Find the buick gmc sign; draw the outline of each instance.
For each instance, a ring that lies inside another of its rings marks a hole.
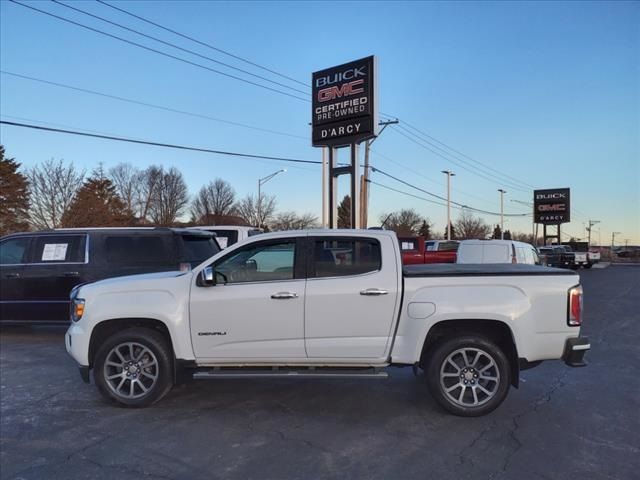
[[[534,190],[534,219],[535,223],[546,224],[558,224],[570,222],[570,188],[564,188],[560,189]]]
[[[359,60],[313,73],[312,80],[312,140],[313,146],[330,146],[334,147],[357,143],[376,136],[377,128],[376,91],[376,61],[374,55]]]

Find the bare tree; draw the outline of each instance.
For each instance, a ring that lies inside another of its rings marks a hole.
[[[417,235],[423,222],[425,219],[417,212],[413,209],[402,209],[402,210],[388,214],[384,214],[380,215],[380,223],[385,222],[385,226],[387,229],[395,231],[399,235]]]
[[[66,166],[62,160],[56,161],[52,159],[30,169],[27,173],[30,185],[29,187],[31,203],[30,208],[30,220],[33,226],[38,229],[44,229],[57,228],[61,226],[62,218],[69,208],[77,191],[83,183],[84,171],[78,171],[71,162]]]
[[[164,172],[162,167],[152,165],[143,171],[139,172],[136,177],[136,191],[137,215],[142,221],[150,221],[150,214],[152,206],[157,195],[157,190],[160,186],[161,178]]]
[[[473,214],[464,209],[461,214],[461,215],[455,223],[455,229],[458,239],[483,239],[489,236],[491,232],[491,227],[478,217],[473,216]]]
[[[276,215],[270,224],[270,230],[274,231],[293,230],[298,230],[312,228],[317,228],[318,224],[318,217],[310,213],[299,215],[296,212],[290,211],[288,212],[281,212]]]
[[[261,194],[260,203],[258,204],[258,197],[250,194],[237,203],[236,206],[237,214],[250,224],[259,227],[268,224],[274,214],[276,206],[276,201],[275,196],[268,196],[264,194]]]
[[[182,174],[179,170],[173,167],[166,171],[160,166],[156,179],[156,171],[151,172],[152,176],[147,178],[151,180],[150,187],[148,214],[153,223],[160,226],[169,226],[175,223],[177,219],[183,212],[189,201],[188,189]]]
[[[218,178],[201,188],[192,203],[191,208],[192,217],[195,222],[200,221],[205,218],[226,216],[233,214],[235,199],[235,192],[231,185],[221,178]]]
[[[137,215],[139,214],[139,195],[141,174],[142,172],[131,164],[122,162],[110,169],[108,173],[112,184],[116,187],[116,192],[125,205],[125,208]]]

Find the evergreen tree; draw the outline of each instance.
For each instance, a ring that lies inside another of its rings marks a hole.
[[[425,220],[423,220],[422,224],[420,227],[418,232],[419,236],[424,237],[425,240],[429,240],[431,237],[431,225]]]
[[[110,179],[106,177],[101,167],[86,180],[75,196],[67,212],[63,215],[62,222],[63,227],[107,227],[132,225],[135,221],[132,213],[126,209],[125,205],[116,192],[116,188]]]
[[[499,224],[496,224],[496,225],[493,232],[493,239],[501,239],[502,235],[502,232]]]
[[[351,228],[351,200],[349,195],[345,195],[343,199],[338,206],[337,211],[338,218],[337,221],[337,228]]]
[[[0,236],[14,232],[28,230],[29,188],[28,178],[19,171],[21,164],[17,162],[12,158],[5,158],[5,151],[4,146],[0,145]]]

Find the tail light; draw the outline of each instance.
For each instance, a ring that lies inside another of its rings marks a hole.
[[[580,326],[582,322],[583,308],[583,292],[582,287],[578,285],[579,286],[572,287],[569,291],[568,313],[567,322],[569,326]]]

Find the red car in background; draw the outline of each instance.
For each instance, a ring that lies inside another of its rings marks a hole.
[[[398,237],[402,255],[402,261],[404,265],[417,264],[446,263],[456,263],[458,245],[458,241],[440,240],[426,240],[422,237]]]

